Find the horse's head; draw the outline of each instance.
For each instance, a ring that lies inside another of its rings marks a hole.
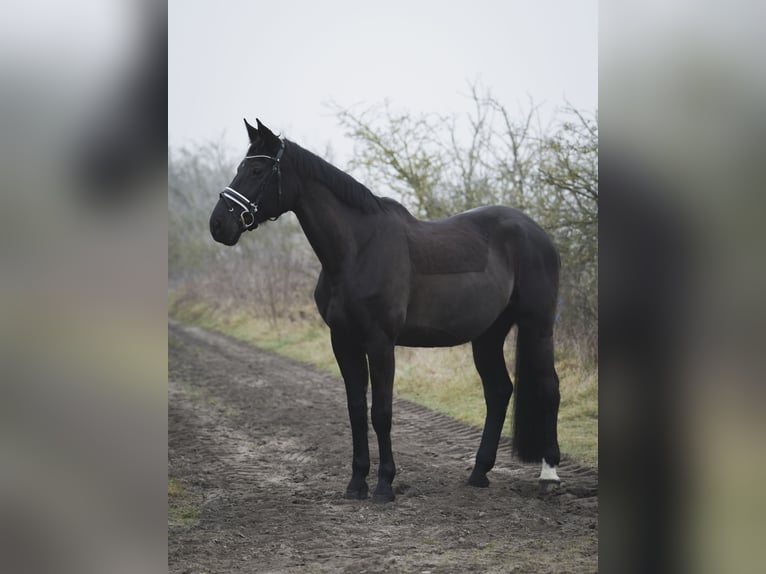
[[[226,245],[235,245],[243,232],[254,229],[266,220],[275,219],[290,208],[282,189],[281,159],[285,150],[285,142],[274,134],[257,119],[257,127],[253,127],[245,120],[250,146],[246,155],[239,165],[234,179],[219,195],[219,199],[210,217],[210,231],[215,240]]]

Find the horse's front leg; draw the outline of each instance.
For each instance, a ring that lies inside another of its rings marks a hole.
[[[367,403],[366,398],[368,378],[367,362],[364,349],[353,337],[343,335],[340,331],[332,330],[331,335],[332,346],[338,364],[345,383],[349,416],[351,425],[353,446],[352,476],[345,493],[346,498],[365,499],[368,495],[368,487],[366,480],[370,466],[367,432]]]
[[[390,434],[391,429],[392,413],[393,386],[395,367],[393,343],[383,342],[368,346],[368,352],[369,365],[372,388],[372,423],[378,439],[380,462],[378,474],[378,482],[374,492],[374,502],[389,502],[394,500],[394,494],[392,484],[396,471],[392,450]]]

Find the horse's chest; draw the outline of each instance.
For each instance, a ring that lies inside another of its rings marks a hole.
[[[348,281],[333,284],[329,282],[317,289],[317,304],[323,318],[330,328],[352,333],[358,333],[363,337],[373,331],[381,330],[393,337],[404,320],[409,289],[408,277],[401,273],[394,273],[385,278],[373,275],[360,274],[350,277]]]
[[[320,280],[315,296],[318,309],[323,319],[330,328],[346,331],[352,331],[357,329],[359,325],[370,322],[368,318],[371,311],[369,304],[365,305],[365,298],[352,288],[346,285],[334,285],[329,282]]]

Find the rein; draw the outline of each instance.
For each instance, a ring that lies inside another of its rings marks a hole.
[[[230,202],[239,206],[242,210],[239,216],[240,221],[244,227],[245,231],[255,227],[255,215],[259,210],[260,202],[264,194],[266,185],[271,181],[272,176],[276,174],[277,180],[278,205],[281,205],[281,172],[280,161],[286,146],[282,139],[280,148],[274,157],[266,155],[253,155],[245,156],[244,160],[259,158],[268,159],[273,162],[272,170],[268,177],[262,182],[253,201],[230,186],[225,187],[219,196],[227,206],[230,213],[234,213],[235,209]],[[266,218],[271,221],[276,220],[279,216],[271,218]]]

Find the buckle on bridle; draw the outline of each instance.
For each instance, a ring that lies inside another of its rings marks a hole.
[[[246,229],[249,229],[255,222],[254,213],[249,211],[243,211],[240,215],[241,220]],[[246,217],[249,217],[249,223],[246,219]],[[256,212],[257,210],[257,206],[254,206]]]

